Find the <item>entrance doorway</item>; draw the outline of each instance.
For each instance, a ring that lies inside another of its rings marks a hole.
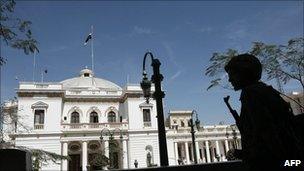
[[[69,169],[67,170],[72,171],[81,171],[80,160],[80,154],[71,154],[68,156],[72,159],[69,161]]]

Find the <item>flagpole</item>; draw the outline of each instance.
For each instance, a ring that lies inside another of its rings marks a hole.
[[[34,50],[33,64],[33,82],[35,82],[35,65],[36,61],[35,63],[36,54],[36,50]]]
[[[43,83],[43,70],[41,68],[41,83]]]
[[[94,55],[93,42],[94,38],[93,31],[93,24],[91,27],[92,40],[91,45],[91,51],[92,65],[92,71],[94,74]]]

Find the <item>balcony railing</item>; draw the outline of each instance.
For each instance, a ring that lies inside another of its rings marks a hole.
[[[34,127],[35,130],[39,130],[44,129],[44,125],[42,124],[35,124]]]
[[[61,126],[62,131],[74,131],[91,130],[100,130],[104,128],[115,129],[115,128],[124,129],[128,129],[128,122],[115,122],[113,123],[62,123]]]
[[[151,122],[144,122],[144,127],[151,127]]]

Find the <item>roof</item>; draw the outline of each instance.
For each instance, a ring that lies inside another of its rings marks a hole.
[[[94,73],[90,70],[86,68],[86,69],[81,70],[78,77],[67,79],[61,82],[63,86],[64,89],[98,89],[115,90],[113,91],[121,90],[121,87],[114,83],[104,79],[94,77]]]

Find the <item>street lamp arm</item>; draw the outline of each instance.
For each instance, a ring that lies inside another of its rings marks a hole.
[[[109,134],[111,134],[110,130],[107,128],[103,128],[101,131],[101,136],[103,134],[104,130],[107,130]]]
[[[152,53],[150,52],[146,52],[144,56],[143,63],[143,74],[146,74],[145,70],[145,66],[146,58],[148,55],[151,57],[152,63],[154,59],[154,58]]]
[[[115,130],[118,130],[119,132],[120,137],[119,137],[122,141],[123,137],[123,133],[121,129],[117,128],[116,127],[113,131],[115,132]]]

